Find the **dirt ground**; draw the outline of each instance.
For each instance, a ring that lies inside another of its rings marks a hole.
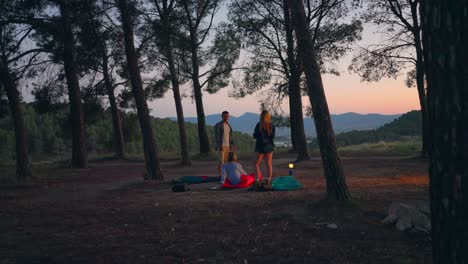
[[[294,175],[306,186],[302,190],[290,192],[249,192],[244,189],[226,191],[208,189],[216,183],[192,185],[189,192],[177,193],[171,192],[171,185],[141,180],[145,165],[141,162],[119,161],[92,162],[87,169],[56,168],[36,186],[25,188],[0,188],[0,264],[19,263],[338,263],[431,263],[430,235],[420,232],[399,232],[393,227],[381,223],[391,202],[427,199],[427,162],[416,158],[379,157],[375,158],[344,158],[343,161],[349,187],[354,199],[352,205],[344,206],[331,205],[321,202],[326,195],[321,163],[318,159],[297,164]],[[186,175],[216,175],[215,161],[195,161],[191,168],[180,167],[176,162],[161,163],[167,181]],[[292,156],[274,157],[274,176],[286,175],[288,162]],[[253,161],[242,161],[248,172],[253,172]],[[339,227],[333,230],[325,226],[332,222]]]

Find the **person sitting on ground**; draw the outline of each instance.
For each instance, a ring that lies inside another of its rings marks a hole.
[[[240,183],[242,174],[243,175],[247,175],[241,164],[237,162],[237,158],[234,152],[229,152],[228,155],[228,162],[224,163],[222,167],[221,178],[220,183],[222,186],[225,182],[227,178],[232,185],[236,185]]]

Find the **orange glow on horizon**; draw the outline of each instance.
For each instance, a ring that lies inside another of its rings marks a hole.
[[[398,114],[407,112],[411,110],[420,110],[417,88],[407,88],[401,79],[394,80],[392,79],[386,79],[376,83],[355,82],[349,75],[343,77],[335,77],[323,79],[328,103],[331,112],[335,114],[349,112],[355,112],[365,114],[369,113],[390,114]]]
[[[407,88],[404,84],[403,78],[393,79],[384,79],[378,82],[372,83],[361,82],[358,76],[345,73],[340,76],[323,75],[323,82],[329,109],[332,114],[340,114],[348,112],[355,112],[361,114],[367,114],[371,113],[382,114],[401,114],[413,110],[420,110],[417,88]],[[226,88],[215,94],[204,93],[203,98],[205,115],[218,114],[225,110],[229,111],[232,116],[240,116],[247,112],[260,113],[260,101],[263,97],[259,94],[250,95],[241,99],[235,99],[227,96],[230,88]],[[152,115],[160,117],[176,117],[173,96],[166,96],[165,98],[156,100],[150,103],[152,110]],[[187,117],[195,117],[196,113],[195,104],[189,98],[183,99],[184,115]],[[285,99],[282,105],[284,111],[287,115],[289,112],[288,100]],[[307,96],[303,96],[302,100],[304,108],[310,104]],[[185,91],[190,91],[190,87],[184,87]]]

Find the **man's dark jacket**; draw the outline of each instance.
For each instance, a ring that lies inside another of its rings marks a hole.
[[[223,125],[224,121],[220,121],[214,126],[215,144],[216,150],[221,150],[222,148],[224,133],[224,127]],[[229,146],[231,150],[233,146],[234,145],[232,133],[233,132],[232,128],[229,123],[226,124],[230,127],[229,140]]]

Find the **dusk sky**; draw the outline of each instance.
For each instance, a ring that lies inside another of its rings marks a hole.
[[[359,76],[348,72],[348,67],[354,52],[351,52],[336,63],[341,76],[327,75],[322,76],[331,114],[339,114],[349,112],[354,112],[364,114],[370,113],[391,114],[398,114],[420,109],[418,99],[417,88],[407,88],[404,83],[405,73],[398,79],[385,79],[374,83],[361,82]],[[259,112],[260,106],[259,101],[264,98],[260,92],[241,99],[228,98],[228,92],[233,87],[227,87],[212,96],[205,92],[203,96],[205,115],[218,114],[225,110],[229,111],[233,116],[239,116],[247,112]],[[158,117],[175,117],[176,113],[172,91],[168,91],[164,98],[148,102],[152,115]],[[379,43],[382,39],[381,35],[375,34],[375,29],[368,25],[364,25],[362,40],[355,44],[355,48],[372,44]],[[185,117],[196,117],[195,105],[190,98],[184,98],[183,103]],[[214,20],[218,22],[227,19],[227,9],[223,7]],[[23,94],[26,101],[32,101],[31,89],[23,87]],[[190,95],[191,83],[181,86],[182,93]],[[282,109],[288,114],[289,107],[286,99]],[[309,105],[308,97],[303,97],[304,108]]]
[[[349,112],[354,112],[364,114],[370,113],[391,114],[398,114],[420,109],[417,92],[417,88],[406,88],[404,81],[406,75],[404,72],[399,79],[383,79],[378,82],[369,83],[365,82],[361,82],[358,75],[348,71],[348,67],[354,52],[351,52],[336,63],[341,76],[327,75],[322,75],[326,94],[331,114],[339,114]],[[205,114],[207,115],[220,113],[225,109],[235,116],[239,116],[247,112],[259,112],[260,106],[259,101],[263,98],[260,93],[254,94],[238,100],[228,97],[228,92],[231,87],[227,87],[213,95],[206,93],[203,95]],[[152,115],[159,117],[176,117],[173,95],[169,90],[165,98],[149,102]],[[376,34],[376,29],[371,26],[364,24],[364,31],[362,36],[362,40],[355,44],[356,50],[360,45],[361,47],[381,42],[383,38],[382,35]],[[185,117],[192,117],[196,116],[196,109],[195,104],[189,97],[183,100],[184,113]],[[215,20],[218,22],[226,19],[226,14],[227,10],[223,7],[218,14]],[[308,97],[303,97],[303,103],[304,107],[309,105],[309,101]],[[186,94],[190,94],[190,87],[186,85],[182,89]],[[289,105],[285,101],[283,109],[288,114]]]
[[[364,114],[370,113],[391,114],[397,114],[420,109],[417,92],[417,88],[407,88],[404,83],[404,76],[396,80],[392,79],[384,79],[379,82],[368,83],[366,82],[361,82],[359,76],[349,73],[347,69],[349,62],[349,58],[344,60],[339,65],[341,72],[341,76],[323,75],[324,86],[330,110],[334,114],[339,114],[347,112],[354,112]],[[254,94],[238,100],[227,97],[229,87],[213,95],[205,93],[203,97],[205,110],[205,115],[221,113],[224,110],[228,110],[233,116],[239,116],[247,112],[259,112],[259,105],[258,101],[262,99],[261,94]],[[176,116],[174,100],[170,91],[165,98],[153,101],[149,103],[152,115],[160,117],[171,117]],[[186,98],[183,102],[185,117],[191,117],[196,116],[196,109],[190,98]],[[308,97],[303,97],[303,102],[304,106],[309,105]],[[285,103],[283,109],[288,111],[288,104]],[[186,91],[190,87],[183,87]]]

